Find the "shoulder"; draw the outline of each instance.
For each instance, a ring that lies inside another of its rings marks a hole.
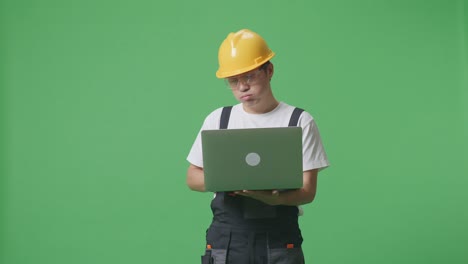
[[[216,129],[219,125],[220,116],[222,111],[223,107],[219,107],[208,114],[205,119],[203,125],[203,129]]]
[[[238,105],[233,105],[235,106],[225,106],[217,108],[211,112],[207,115],[204,121],[204,129],[215,129],[219,128],[220,121],[222,112],[224,108],[228,107],[232,107],[232,109],[234,109],[238,107]]]
[[[295,106],[287,104],[288,103],[281,102],[281,110],[291,115],[295,111],[293,110],[298,109],[302,110],[302,111],[299,118],[299,123],[305,125],[310,123],[313,122],[314,118],[306,108],[299,106]]]
[[[210,119],[218,117],[218,119],[222,111],[222,109],[225,107],[220,107],[216,109],[211,112],[207,115],[206,119]]]
[[[314,121],[314,118],[313,117],[308,111],[304,110],[301,115],[301,121],[304,123],[309,123]]]
[[[231,111],[240,111],[240,109],[238,108],[242,107],[241,104],[238,104],[234,105],[228,105],[221,107],[218,108],[212,111],[207,117],[207,119],[218,119],[218,122],[220,118],[223,110],[225,108],[231,108]]]

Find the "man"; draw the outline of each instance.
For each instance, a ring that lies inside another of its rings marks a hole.
[[[276,190],[264,191],[242,190],[230,193],[216,193],[211,205],[213,213],[213,220],[207,232],[206,254],[202,258],[202,263],[233,263],[237,264],[252,263],[295,263],[305,263],[301,247],[302,237],[298,222],[300,211],[298,206],[312,202],[315,197],[318,171],[329,165],[316,124],[310,114],[303,110],[298,118],[297,125],[303,128],[303,188],[284,192]],[[270,82],[274,74],[274,66],[270,61],[275,55],[261,36],[245,28],[235,33],[230,33],[220,46],[218,56],[219,68],[215,76],[225,79],[227,84],[232,90],[234,96],[240,103],[232,107],[226,129],[243,128],[282,127],[288,126],[295,107],[279,101],[275,98],[271,88]],[[201,137],[199,133],[187,158],[190,163],[187,173],[187,184],[191,190],[205,192]],[[219,129],[223,109],[219,108],[208,115],[200,130]]]

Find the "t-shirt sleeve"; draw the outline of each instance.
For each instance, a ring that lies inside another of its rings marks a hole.
[[[301,118],[301,126],[303,130],[303,170],[305,171],[313,169],[317,169],[322,170],[328,167],[329,163],[320,135],[318,128],[314,120],[311,115],[305,112]]]
[[[194,165],[199,167],[203,167],[203,159],[202,148],[201,135],[201,131],[206,130],[214,129],[218,129],[219,127],[220,116],[222,108],[219,108],[208,115],[205,119],[201,128],[198,133],[189,153],[187,157],[187,161]]]

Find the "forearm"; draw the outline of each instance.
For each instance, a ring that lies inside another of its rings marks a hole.
[[[203,168],[198,167],[191,164],[188,169],[187,172],[187,179],[186,179],[188,187],[192,190],[202,192],[206,191],[205,190],[204,179],[204,175]]]
[[[277,190],[269,191],[252,191],[246,190],[235,192],[238,194],[256,199],[270,205],[285,205],[294,206],[306,204],[312,202],[314,198],[316,193],[317,181],[317,177],[318,169],[313,169],[315,170],[304,171],[303,176],[303,187],[299,189],[295,190],[291,190],[283,192],[278,192]]]
[[[283,192],[279,193],[279,203],[284,205],[288,205],[295,206],[310,203],[314,200],[316,192],[317,186],[317,179],[318,171],[316,168],[315,170],[311,170],[303,172],[303,187],[299,189]]]
[[[310,203],[314,200],[315,196],[315,189],[313,192],[309,190],[302,188],[298,189],[284,192],[280,192],[279,197],[279,204],[282,205],[296,206],[305,204]]]

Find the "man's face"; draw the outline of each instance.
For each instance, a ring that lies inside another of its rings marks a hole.
[[[231,88],[236,99],[242,103],[249,105],[255,104],[261,101],[262,98],[267,94],[271,93],[270,80],[273,74],[273,67],[272,63],[267,65],[250,71],[242,74],[231,77],[226,78],[227,85]]]

